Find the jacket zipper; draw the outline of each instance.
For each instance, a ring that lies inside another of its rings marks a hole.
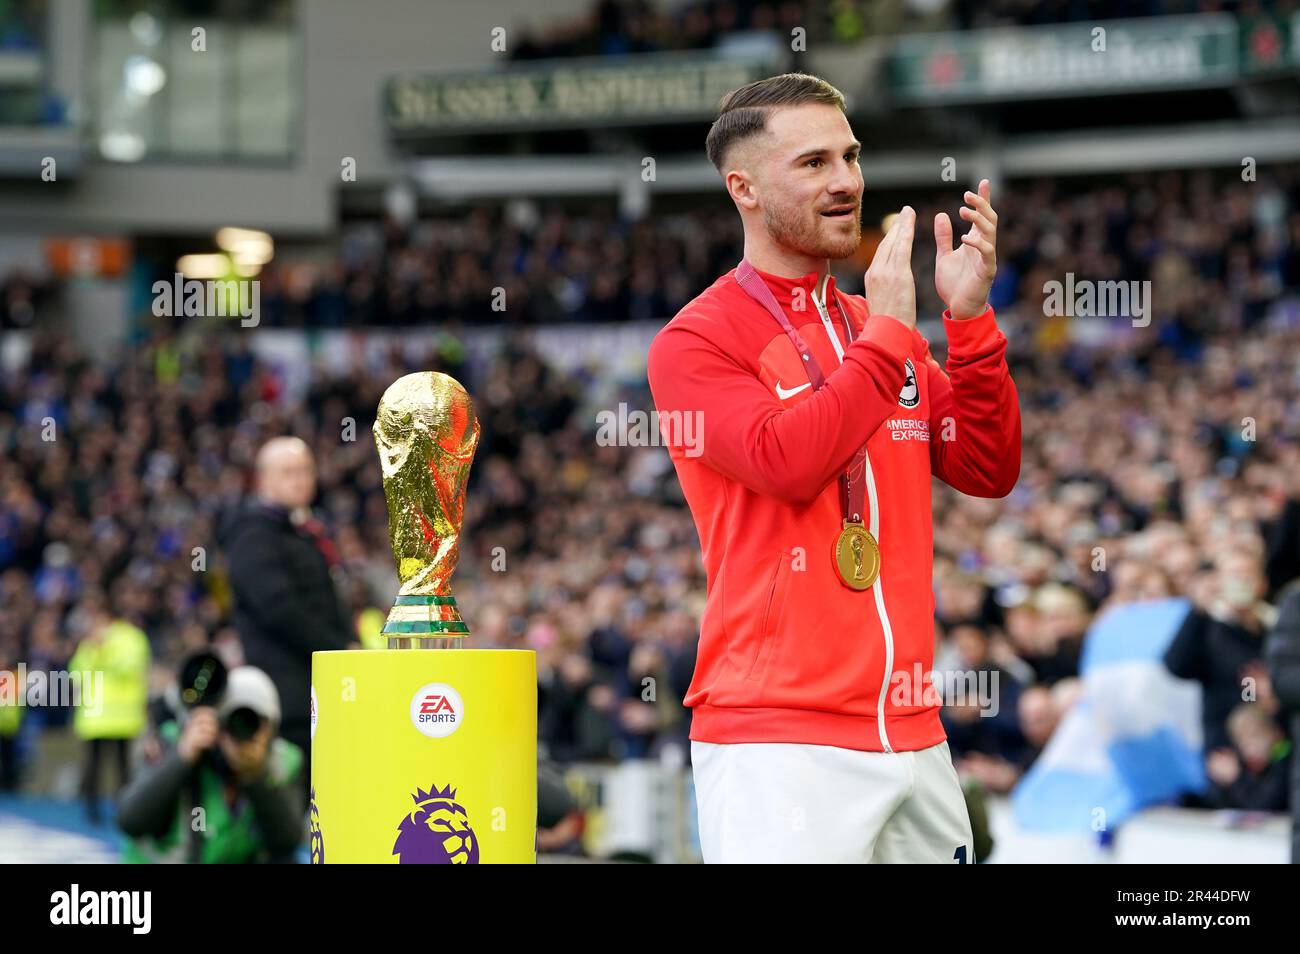
[[[823,325],[836,353],[838,361],[842,363],[844,356],[844,350],[837,335],[834,330],[832,321],[823,301],[815,292],[812,297],[818,309]],[[826,280],[823,280],[823,285],[821,291],[823,298],[826,291]]]
[[[893,664],[894,650],[891,626],[883,599],[882,580],[878,578],[872,588],[881,623],[885,647],[885,666],[878,700],[877,723],[879,736],[884,752],[892,753],[885,722],[885,708]],[[865,461],[865,475],[870,521],[869,530],[879,544],[879,511],[877,491],[869,454]],[[825,330],[834,348],[839,363],[843,363],[844,351],[823,300],[828,286],[829,275],[823,279],[820,299],[816,292],[811,296],[816,304]]]

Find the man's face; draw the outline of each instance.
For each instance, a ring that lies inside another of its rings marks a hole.
[[[858,161],[860,145],[854,137],[845,115],[836,107],[819,104],[776,109],[768,116],[766,132],[746,145],[748,155],[754,157],[749,167],[765,226],[774,241],[795,252],[817,258],[844,259],[855,252],[861,240],[860,218],[863,180]]]
[[[952,638],[956,649],[965,665],[971,667],[982,665],[988,654],[988,645],[984,634],[978,629],[972,626],[959,626],[953,631]]]
[[[1218,561],[1218,571],[1221,596],[1234,606],[1241,607],[1248,606],[1260,598],[1263,590],[1263,577],[1260,571],[1258,560],[1248,554],[1237,552],[1229,552]]]
[[[1057,721],[1054,702],[1049,691],[1041,688],[1027,690],[1021,695],[1018,706],[1019,723],[1022,732],[1030,743],[1039,746],[1045,745],[1054,730]]]
[[[288,452],[278,455],[268,463],[261,477],[261,489],[264,496],[281,506],[290,509],[309,505],[315,496],[316,482],[314,463],[310,454],[304,450],[300,452]]]

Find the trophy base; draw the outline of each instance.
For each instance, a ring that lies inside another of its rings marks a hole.
[[[386,635],[386,649],[451,649],[464,648],[463,641],[465,636],[449,636],[427,635],[418,636]]]
[[[311,859],[313,863],[535,863],[536,856],[537,780],[537,660],[533,651],[480,649],[445,652],[393,652],[378,650],[317,651],[312,655],[311,766]]]
[[[469,636],[469,628],[460,616],[454,596],[401,595],[397,597],[382,631],[388,649],[431,649],[460,648],[464,639]]]

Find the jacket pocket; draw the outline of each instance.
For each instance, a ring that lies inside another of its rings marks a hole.
[[[784,552],[779,555],[771,574],[767,588],[762,619],[759,633],[758,648],[753,661],[745,676],[746,680],[754,681],[762,678],[779,639],[781,623],[789,586],[788,571],[790,564],[790,554]]]

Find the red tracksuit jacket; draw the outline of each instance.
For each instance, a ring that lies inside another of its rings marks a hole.
[[[943,319],[949,343],[946,375],[930,355],[926,339],[888,315],[871,315],[865,298],[840,294],[857,339],[846,343],[831,275],[825,279],[824,308],[813,296],[817,272],[794,280],[759,272],[826,375],[825,387],[814,391],[797,350],[772,316],[737,284],[734,268],[691,302],[657,334],[649,352],[648,375],[664,438],[699,534],[708,581],[696,669],[684,703],[693,709],[691,739],[719,743],[781,742],[823,744],[868,751],[910,751],[945,741],[936,694],[926,691],[934,653],[931,474],[974,497],[1005,497],[1019,476],[1021,431],[1017,394],[1005,361],[1006,341],[991,310],[971,319]],[[840,583],[832,561],[832,545],[843,524],[837,477],[864,442],[867,448],[865,522],[880,546],[881,570],[875,585],[857,592]],[[692,414],[699,432],[681,425]]]

